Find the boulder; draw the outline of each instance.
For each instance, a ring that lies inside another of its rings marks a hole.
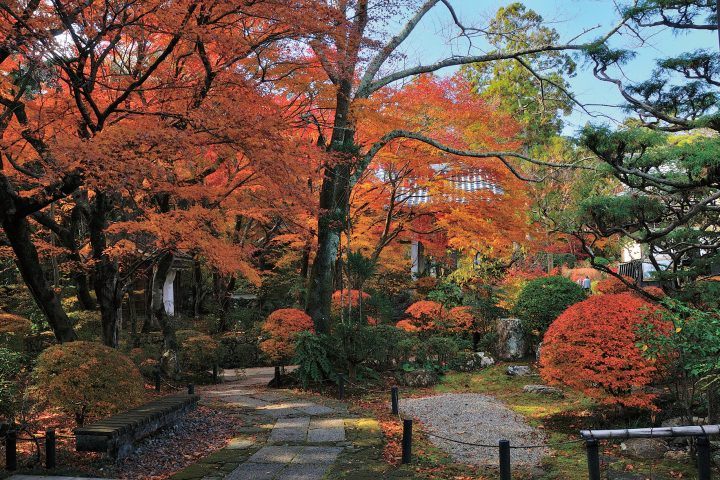
[[[526,376],[531,375],[532,372],[530,366],[521,365],[516,366],[511,366],[507,368],[507,375],[514,376]]]
[[[562,390],[558,388],[545,385],[525,385],[522,390],[527,393],[531,393],[540,395],[549,396],[557,398],[564,398],[564,394]]]
[[[701,425],[706,424],[706,418],[700,417],[693,417],[692,422],[689,423],[681,417],[672,417],[661,422],[661,427],[674,427],[692,425]]]
[[[663,458],[663,457],[668,450],[667,444],[662,440],[650,438],[636,438],[632,439],[629,439],[621,444],[621,448],[624,454],[634,458],[646,460],[655,460]]]
[[[690,461],[691,459],[689,452],[686,450],[669,450],[664,454],[664,458],[670,460],[674,462],[686,463]]]
[[[436,384],[440,381],[438,375],[433,371],[422,369],[399,372],[396,376],[399,383],[405,386],[416,388],[422,388],[431,386]]]
[[[485,368],[491,366],[495,364],[495,360],[488,354],[484,352],[475,352],[476,363],[478,363],[481,368]]]
[[[504,318],[498,320],[496,326],[498,337],[498,356],[504,360],[515,360],[523,358],[527,352],[527,346],[522,329],[522,323],[520,319],[512,318]]]
[[[468,372],[494,365],[495,361],[492,357],[484,352],[466,352],[459,355],[459,358],[454,362],[453,367],[455,370],[463,372]]]

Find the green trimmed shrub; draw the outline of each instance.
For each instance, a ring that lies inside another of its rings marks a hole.
[[[513,312],[522,320],[523,329],[526,335],[535,343],[541,339],[549,326],[558,316],[570,306],[585,299],[586,295],[581,287],[571,280],[561,276],[549,276],[535,279],[528,282],[521,291]]]
[[[74,328],[79,340],[88,341],[94,341],[102,339],[102,321],[100,311],[78,310],[77,311],[69,312],[68,316],[74,323]]]
[[[222,347],[222,356],[220,360],[220,366],[223,368],[245,368],[259,366],[266,364],[260,360],[263,356],[259,346],[258,338],[259,334],[253,335],[243,332],[232,331],[234,332],[227,332],[216,337]]]
[[[0,346],[5,347],[18,352],[25,350],[25,339],[30,336],[32,332],[32,325],[31,321],[23,317],[3,312],[0,312]]]
[[[212,369],[214,365],[218,365],[222,357],[222,347],[220,343],[208,335],[204,334],[199,334],[185,339],[181,344],[181,366],[184,371],[196,374],[202,374]]]
[[[78,426],[82,426],[87,417],[102,417],[129,409],[143,403],[145,394],[143,377],[131,359],[116,350],[98,343],[81,341],[76,341],[50,347],[39,356],[33,373],[35,388],[39,398],[62,411],[73,416]]]

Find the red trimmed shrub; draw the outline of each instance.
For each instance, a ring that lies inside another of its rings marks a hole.
[[[626,285],[619,279],[613,276],[609,276],[609,277],[603,280],[599,281],[595,287],[595,293],[600,294],[617,294],[627,292],[631,289]],[[635,283],[633,279],[629,277],[624,277],[625,280],[631,283]]]
[[[549,383],[562,384],[575,388],[604,403],[628,407],[651,408],[655,396],[642,390],[657,377],[657,369],[653,361],[643,357],[637,344],[640,340],[636,329],[639,324],[653,323],[661,331],[671,326],[664,322],[658,312],[659,308],[636,295],[628,293],[593,296],[568,308],[553,322],[544,336],[540,361],[542,377]]]
[[[409,318],[402,320],[396,324],[397,327],[407,331],[422,331],[441,330],[447,328],[448,314],[446,309],[439,303],[431,301],[423,300],[414,303],[407,308],[405,312],[409,315]]]
[[[294,345],[297,334],[303,331],[314,332],[314,326],[311,317],[301,310],[292,308],[286,308],[277,310],[271,313],[263,324],[262,329],[268,338],[260,344],[261,350],[269,356],[274,361],[280,363],[288,362],[294,353]]]

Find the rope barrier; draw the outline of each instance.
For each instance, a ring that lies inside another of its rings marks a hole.
[[[545,448],[549,448],[562,445],[582,443],[584,439],[579,439],[561,442],[533,445],[510,445],[510,449],[526,449]],[[430,436],[451,442],[469,446],[472,446],[486,448],[498,448],[498,444],[483,444],[463,441],[450,438],[428,432],[423,432],[427,435]]]

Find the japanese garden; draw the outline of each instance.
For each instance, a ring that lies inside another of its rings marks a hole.
[[[231,480],[413,479],[656,480],[720,478],[720,0],[0,0],[0,478]]]

